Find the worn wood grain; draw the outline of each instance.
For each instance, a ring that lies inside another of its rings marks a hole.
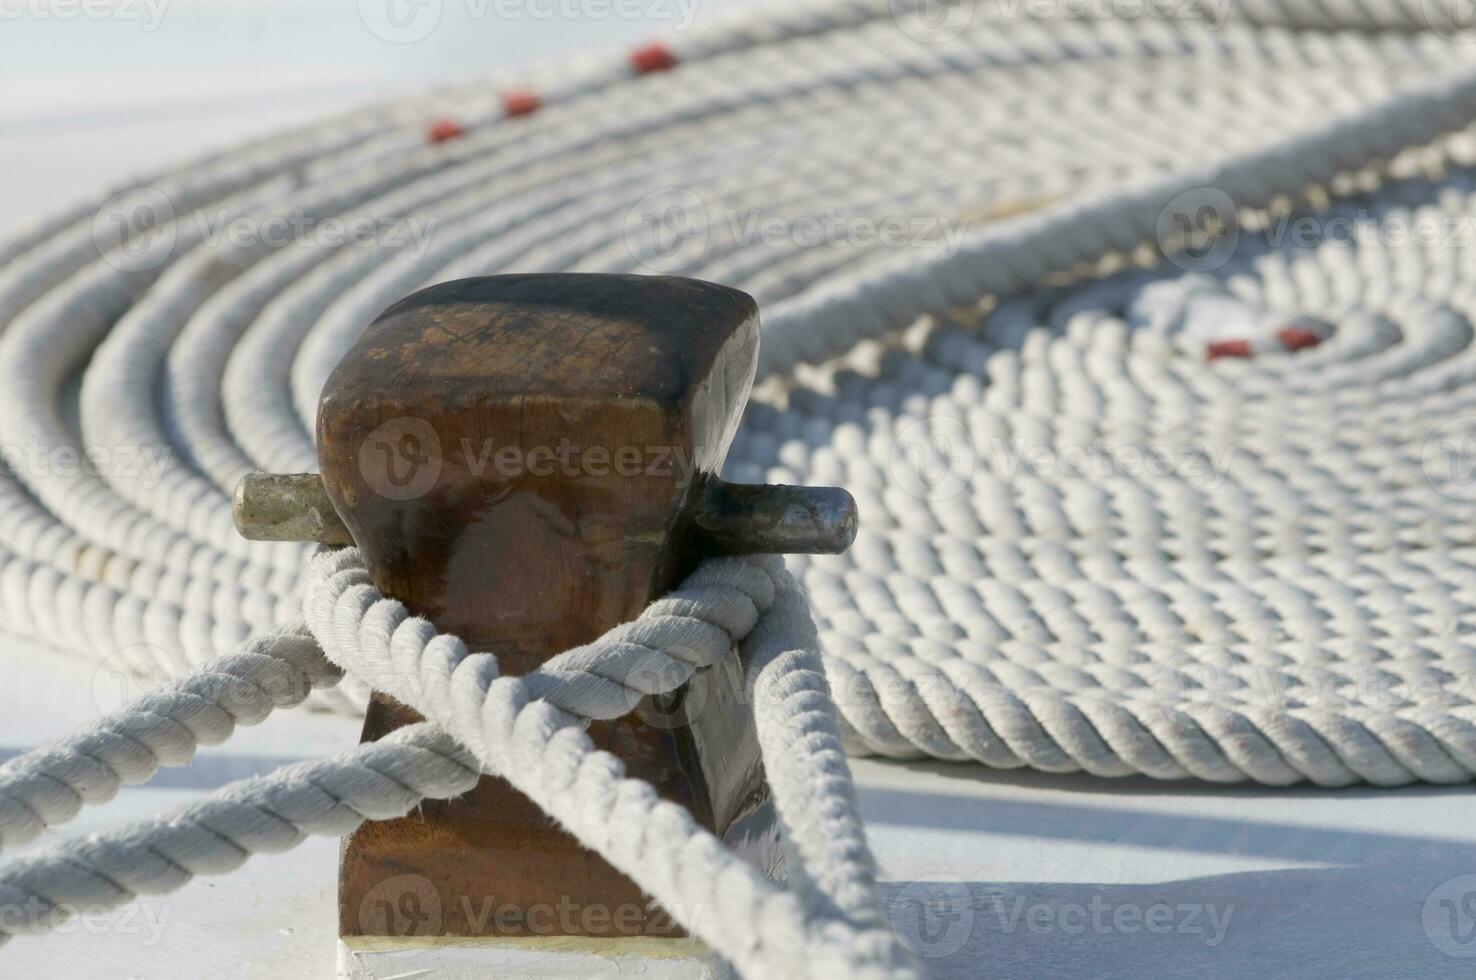
[[[740,291],[692,280],[628,276],[516,275],[463,280],[435,286],[406,298],[379,317],[331,376],[320,402],[318,437],[322,480],[382,589],[476,648],[496,652],[506,674],[518,674],[635,616],[700,560],[690,514],[730,443],[753,380],[758,342],[758,311]],[[681,932],[628,879],[549,822],[532,802],[499,778],[487,777],[466,798],[434,803],[401,820],[367,824],[344,844],[340,887],[340,927],[342,935],[677,935]],[[630,716],[591,727],[592,738],[768,873],[779,865],[776,831],[736,663],[703,672],[669,698],[647,700]],[[418,719],[410,709],[376,694],[365,723],[366,740]]]

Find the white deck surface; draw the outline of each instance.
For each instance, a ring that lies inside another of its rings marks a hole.
[[[897,924],[940,977],[1308,977],[1431,978],[1471,976],[1476,968],[1476,824],[1470,790],[1418,787],[1395,791],[1258,790],[988,772],[975,767],[861,762],[855,765],[871,839],[881,861]],[[497,61],[646,35],[664,25],[623,22],[564,24],[530,20],[440,32],[446,42],[391,47],[366,36],[351,12],[327,16],[324,4],[220,0],[211,6],[176,0],[157,32],[124,32],[115,24],[5,22],[0,45],[0,192],[0,228],[32,212],[48,197],[69,200],[126,174],[419,80],[496,67]],[[16,940],[0,953],[0,977],[45,980],[124,977],[128,980],[323,980],[334,973],[335,840],[315,840],[288,855],[254,859],[232,876],[197,880],[176,895],[72,926],[71,935]],[[160,812],[241,777],[351,746],[358,726],[348,719],[300,712],[282,715],[101,808],[88,811],[65,832],[84,833]],[[119,700],[115,679],[63,655],[0,637],[0,747],[8,756],[67,733]]]

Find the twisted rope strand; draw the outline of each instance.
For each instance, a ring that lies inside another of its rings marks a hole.
[[[748,977],[914,975],[908,955],[882,924],[876,907],[843,889],[823,905],[780,889],[697,825],[684,808],[660,799],[648,783],[626,777],[620,759],[595,747],[583,730],[582,706],[624,713],[632,695],[674,690],[694,651],[690,641],[711,639],[704,626],[733,631],[724,650],[744,639],[792,586],[776,558],[711,560],[638,620],[571,654],[589,673],[569,673],[566,662],[547,674],[541,669],[525,677],[499,677],[495,655],[469,652],[458,638],[438,631],[374,589],[357,548],[322,552],[310,567],[305,608],[310,627],[330,659],[441,724],[491,771],[501,775],[650,894],[684,926],[700,936]],[[781,808],[806,822],[799,854],[809,863],[803,879],[822,889],[865,881],[865,873],[824,867],[848,851],[815,846],[821,829],[810,821],[816,804],[796,801]],[[844,761],[827,758],[831,786],[844,792],[834,809],[852,806]],[[785,599],[778,628],[793,629],[803,600]],[[784,720],[826,738],[825,727],[789,712]],[[789,793],[794,778],[775,783],[776,792]],[[857,922],[846,913],[854,907],[865,913]],[[636,636],[660,646],[638,646]],[[865,846],[852,832],[850,846]]]
[[[801,592],[784,571],[785,584],[777,591],[773,604],[742,644],[746,670],[746,692],[753,709],[767,781],[772,788],[781,828],[780,839],[790,854],[790,883],[805,896],[812,920],[842,916],[866,926],[883,926],[886,920],[877,888],[875,861],[867,845],[836,715],[819,650],[819,639]],[[890,930],[879,930],[879,935],[890,937]]]
[[[473,758],[435,725],[425,723],[406,727],[330,759],[287,766],[267,775],[232,783],[211,796],[167,815],[58,845],[11,861],[0,869],[0,908],[11,910],[0,927],[0,944],[17,935],[51,931],[79,911],[117,907],[141,895],[160,895],[176,890],[198,875],[218,875],[237,869],[251,854],[281,852],[296,846],[308,835],[344,836],[367,820],[387,820],[405,815],[424,799],[448,799],[471,790],[481,774]]]
[[[159,766],[188,765],[200,745],[217,745],[228,739],[239,725],[257,725],[276,709],[299,705],[312,690],[336,684],[342,673],[323,656],[305,626],[248,640],[233,653],[95,722],[75,735],[27,753],[0,766],[0,849],[14,848],[75,817],[83,806],[108,803],[122,786],[141,784],[151,778]]]
[[[667,833],[626,842],[621,831],[599,849],[626,867],[661,868],[667,900],[680,921],[712,938],[716,913],[799,922],[770,940],[730,928],[715,941],[754,976],[791,976],[804,957],[856,976],[910,974],[907,955],[885,926],[833,716],[827,710],[811,624],[802,598],[776,558],[710,561],[635,621],[554,659],[524,680],[497,678],[495,657],[474,654],[376,593],[354,548],[319,557],[309,584],[307,608],[347,661],[364,666],[382,685],[442,719],[452,689],[464,694],[453,713],[481,721],[473,731],[501,772],[542,799],[570,798],[550,810],[587,836],[613,793],[621,827],[640,827],[655,818]],[[46,931],[80,908],[112,907],[138,896],[175,890],[196,874],[229,872],[253,853],[285,850],[309,833],[347,833],[363,819],[399,815],[420,798],[453,795],[469,788],[469,758],[428,722],[327,762],[289,767],[262,779],[244,781],[175,815],[51,849],[0,869],[0,907],[30,910],[11,931]],[[633,707],[632,697],[672,690],[752,635],[758,673],[750,678],[767,764],[778,776],[776,788],[807,904],[801,907],[694,825],[687,811],[657,799],[648,784],[622,778],[623,765],[590,745],[579,727],[591,717],[617,717]],[[199,715],[202,702],[217,710],[201,736],[225,738],[235,720],[264,716],[271,702],[294,701],[266,690],[266,682],[296,669],[298,702],[312,683],[338,679],[309,637],[297,631],[271,638],[101,722],[95,730],[112,736],[146,729],[151,737],[130,744],[148,757],[119,760],[124,753],[88,733],[12,767],[31,779],[0,780],[5,790],[31,790],[39,776],[73,789],[85,786],[75,772],[79,760],[108,765],[113,782],[146,775],[160,759],[183,762],[196,744],[185,711]],[[200,695],[222,676],[231,678],[230,695],[206,703]],[[520,767],[508,767],[498,745],[517,744]],[[504,724],[489,723],[489,708],[503,708]]]

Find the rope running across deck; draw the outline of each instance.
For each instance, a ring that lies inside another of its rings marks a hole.
[[[909,956],[886,927],[808,611],[795,583],[775,558],[710,560],[632,622],[521,677],[500,677],[495,656],[474,652],[376,591],[356,549],[325,553],[310,570],[306,609],[309,628],[276,635],[106,719],[75,737],[0,768],[0,843],[22,843],[75,816],[82,803],[105,802],[121,783],[142,781],[159,764],[183,764],[211,729],[200,720],[223,715],[247,724],[302,699],[302,691],[337,676],[323,654],[444,725],[421,723],[323,762],[301,764],[236,784],[166,817],[46,849],[0,868],[0,907],[38,911],[0,930],[46,931],[79,907],[108,907],[179,888],[195,875],[231,872],[253,853],[285,851],[310,834],[348,834],[364,820],[402,816],[425,797],[446,798],[467,792],[480,772],[501,774],[655,897],[683,926],[702,937],[747,977],[801,977],[815,970],[842,976],[913,976]],[[646,783],[626,777],[620,759],[595,747],[582,729],[589,720],[628,714],[641,696],[670,692],[732,651],[744,643],[748,690],[792,870],[792,890],[771,883]]]

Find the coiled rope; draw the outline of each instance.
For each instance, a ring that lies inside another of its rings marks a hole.
[[[133,650],[182,676],[302,617],[304,548],[241,542],[230,526],[228,491],[246,471],[315,469],[309,426],[326,373],[378,310],[416,287],[458,276],[515,271],[681,272],[750,290],[764,307],[763,383],[729,457],[731,478],[844,484],[860,499],[864,529],[849,554],[793,562],[817,618],[823,661],[849,751],[1096,773],[1329,785],[1467,781],[1476,770],[1469,475],[1458,464],[1476,428],[1470,249],[1460,245],[1476,220],[1471,123],[1476,114],[1476,42],[1447,3],[1266,0],[1233,4],[1222,26],[1188,5],[1175,16],[1031,16],[1032,5],[977,3],[943,25],[903,0],[834,0],[711,24],[635,56],[453,86],[266,139],[119,187],[26,228],[0,245],[0,382],[13,394],[0,420],[0,624],[98,658]],[[554,745],[584,752],[539,688],[528,744],[476,732],[449,688],[427,688],[442,724],[486,766]],[[800,846],[813,861],[853,849],[818,871],[806,918],[864,929],[854,879],[859,833]],[[388,688],[387,651],[370,645],[372,602],[335,628],[366,646],[314,634],[331,656]],[[820,696],[812,663],[800,653],[759,678],[806,704]],[[581,712],[615,690],[576,660]],[[770,961],[728,935],[719,948],[761,973]],[[357,223],[372,229],[368,248],[328,229]],[[282,245],[260,232],[284,221],[304,230]],[[309,700],[348,708],[338,688],[320,687]],[[75,431],[66,393],[82,375]],[[1206,210],[1221,235],[1196,241]],[[33,821],[65,817],[61,796]]]

